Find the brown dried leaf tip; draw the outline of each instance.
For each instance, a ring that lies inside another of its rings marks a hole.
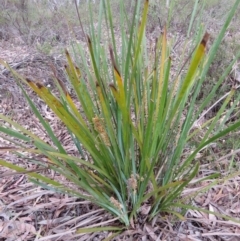
[[[205,48],[207,43],[207,42],[210,36],[211,35],[207,32],[206,32],[201,42],[201,43]]]
[[[91,40],[89,35],[87,35],[88,44],[91,45]]]
[[[109,87],[115,90],[116,92],[117,90],[117,89],[113,83],[111,83],[110,82]]]
[[[117,67],[117,66],[114,56],[113,50],[111,46],[109,46],[110,56],[113,66],[115,70],[118,74],[120,77],[120,73]]]
[[[66,56],[70,57],[69,53],[67,49],[65,49],[65,52]]]
[[[68,91],[63,82],[60,78],[56,77],[55,77],[63,91],[65,95],[69,95]]]
[[[37,82],[36,85],[39,89],[43,88],[44,87],[41,83]]]

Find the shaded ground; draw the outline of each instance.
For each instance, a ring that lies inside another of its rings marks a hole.
[[[0,240],[15,241],[26,240],[101,240],[112,235],[111,231],[91,234],[74,234],[79,227],[92,227],[102,225],[119,225],[118,221],[102,210],[88,202],[77,199],[64,194],[59,194],[44,190],[28,181],[25,175],[12,175],[12,172],[0,166]],[[222,167],[230,161],[226,158],[219,161],[218,166],[202,165],[198,178],[208,175],[216,170],[222,169],[222,179],[217,182],[212,179],[213,186],[207,193],[199,195],[191,200],[191,205],[211,211],[215,211],[223,215],[228,215],[239,220],[239,223],[228,221],[221,217],[195,210],[188,210],[183,221],[174,221],[174,217],[166,216],[159,216],[149,223],[144,223],[144,217],[139,221],[139,225],[132,226],[120,236],[114,238],[111,240],[138,240],[199,241],[235,241],[240,240],[240,177],[239,173],[229,178],[225,178],[226,174]],[[0,42],[0,58],[8,61],[11,66],[24,76],[41,82],[54,91],[51,68],[52,64],[57,70],[60,77],[66,82],[63,71],[64,59],[61,55],[53,57],[47,57],[23,46],[13,46],[5,42]],[[6,115],[40,136],[46,141],[48,138],[29,108],[16,82],[7,70],[0,66],[0,113]],[[31,91],[30,96],[50,124],[68,152],[74,155],[78,154],[66,130],[54,115],[49,111],[47,106]],[[22,166],[29,170],[36,169],[37,165],[8,152],[6,148],[15,144],[2,139],[0,134],[0,158]],[[209,184],[209,182],[203,182],[201,187],[194,185],[194,181],[184,192],[182,198]],[[41,171],[50,177],[66,182],[65,179],[48,170]],[[5,124],[2,120],[0,124]]]

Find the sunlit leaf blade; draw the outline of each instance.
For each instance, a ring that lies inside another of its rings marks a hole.
[[[66,71],[68,75],[72,85],[78,97],[78,98],[82,105],[84,109],[85,113],[89,120],[91,120],[92,119],[94,115],[94,111],[92,101],[86,88],[84,84],[80,82],[79,78],[81,77],[80,70],[75,66],[71,57],[67,50],[65,51],[68,62],[68,66],[66,66]]]
[[[55,77],[56,79],[63,92],[63,93],[65,96],[67,102],[70,109],[74,115],[83,126],[85,128],[87,128],[86,122],[84,120],[76,106],[68,91],[61,80],[56,76]],[[75,68],[76,70],[76,67]],[[80,73],[79,74],[80,76]]]
[[[15,137],[21,140],[29,142],[30,140],[30,138],[18,132],[8,128],[3,128],[5,127],[0,126],[0,131],[10,136]]]
[[[209,210],[197,207],[194,207],[194,211],[195,210],[205,213],[210,214],[216,215],[215,216],[223,218],[227,220],[230,220],[238,224],[240,224],[240,223],[239,219],[234,218],[229,216],[225,214],[222,214],[218,212],[214,212]],[[177,207],[184,208],[186,210],[193,208],[192,207],[191,205],[185,205],[180,203],[176,203],[175,206]]]
[[[48,122],[44,120],[40,113],[37,109],[33,102],[29,97],[20,83],[19,84],[19,85],[21,88],[24,95],[28,102],[34,113],[41,123],[51,139],[61,153],[66,153],[64,149],[59,141],[53,132],[53,131],[50,126]]]
[[[61,187],[61,184],[51,179],[39,174],[32,172],[31,173],[27,173],[27,175],[31,177],[42,181],[49,184],[57,187]],[[3,167],[7,167],[18,172],[24,172],[27,171],[23,168],[19,167],[18,166],[5,161],[1,159],[0,160],[0,165],[5,166]]]
[[[55,150],[53,149],[55,148],[51,147],[42,140],[37,136],[30,131],[26,129],[14,121],[13,121],[7,117],[1,114],[0,113],[0,118],[10,124],[15,128],[15,130],[11,129],[11,130],[8,128],[4,128],[4,127],[0,130],[3,130],[1,131],[13,137],[16,137],[20,139],[21,140],[30,142],[33,141],[37,143],[40,143],[45,146],[45,148],[49,149],[50,150]],[[22,133],[26,134],[23,137]],[[20,131],[15,131],[18,130]]]
[[[39,83],[36,84],[29,80],[27,80],[32,89],[45,101],[54,112],[63,122],[74,134],[86,147],[93,156],[96,157],[96,160],[100,160],[99,152],[96,148],[94,143],[94,139],[95,137],[91,135],[88,129],[86,129],[82,128],[80,123],[68,112],[60,101],[50,93],[48,89]]]
[[[176,100],[176,103],[174,109],[174,113],[179,105],[183,99],[186,93],[188,92],[192,85],[194,80],[194,76],[200,63],[203,58],[205,54],[206,45],[209,38],[209,34],[207,33],[206,32],[201,42],[197,48],[189,66],[188,71],[182,85],[180,89],[179,94]]]
[[[142,16],[142,17],[139,28],[138,35],[138,39],[137,48],[135,53],[134,60],[137,61],[139,53],[140,53],[142,41],[143,35],[144,37],[144,32],[146,27],[147,19],[149,4],[149,0],[145,0],[144,3],[143,11]]]
[[[164,27],[162,38],[162,46],[161,53],[160,70],[160,74],[158,84],[157,98],[156,111],[156,118],[158,115],[159,108],[160,102],[160,100],[162,96],[163,87],[164,79],[164,75],[167,63],[166,53],[167,51],[167,36],[166,27]]]

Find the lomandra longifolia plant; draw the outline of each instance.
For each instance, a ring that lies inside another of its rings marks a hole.
[[[19,146],[17,151],[23,155],[32,155],[34,161],[40,166],[47,167],[62,175],[77,187],[73,189],[40,173],[32,172],[26,173],[33,182],[46,188],[68,193],[90,201],[118,217],[124,225],[129,226],[132,221],[136,221],[139,214],[144,213],[149,220],[161,212],[174,214],[181,219],[180,207],[184,204],[180,198],[182,191],[198,173],[199,164],[194,158],[201,150],[218,139],[239,128],[240,121],[224,125],[221,120],[222,128],[215,128],[220,122],[223,112],[230,114],[233,109],[225,109],[237,89],[233,87],[223,103],[221,108],[211,120],[204,124],[207,130],[192,151],[187,152],[186,148],[194,136],[198,134],[193,128],[195,122],[216,92],[216,88],[208,95],[207,100],[196,110],[196,98],[220,43],[240,1],[235,2],[221,31],[209,51],[205,49],[210,35],[200,28],[192,55],[186,63],[180,63],[185,74],[172,72],[172,45],[168,39],[168,34],[166,26],[156,42],[154,54],[149,49],[149,41],[146,35],[146,31],[149,1],[135,1],[135,5],[132,10],[131,19],[124,9],[124,0],[119,3],[120,17],[117,34],[115,31],[113,15],[109,0],[100,2],[97,27],[91,15],[89,30],[86,39],[89,54],[85,54],[85,48],[80,44],[74,46],[75,62],[67,50],[66,55],[67,61],[66,72],[74,93],[74,97],[69,93],[60,79],[55,75],[56,86],[59,88],[60,96],[56,97],[41,81],[26,79],[11,69],[33,112],[39,120],[51,141],[47,142],[13,121],[8,116],[0,115],[1,119],[10,125],[4,124],[0,127],[0,131],[5,134],[6,138],[18,139]],[[29,85],[64,124],[67,128],[74,144],[79,151],[79,156],[69,155],[47,122],[43,117],[26,92],[23,83]],[[25,169],[0,159],[0,164],[20,172],[26,171]],[[228,74],[239,55],[232,62],[216,85],[220,85],[224,78]],[[35,160],[33,154],[42,154],[47,162]],[[86,160],[80,156],[83,150],[90,158]],[[218,178],[217,173],[204,178]],[[81,63],[82,69],[76,66],[75,61]],[[7,64],[2,60],[2,64],[9,68]],[[88,61],[89,55],[91,60],[90,65]],[[103,37],[103,31],[108,32]]]

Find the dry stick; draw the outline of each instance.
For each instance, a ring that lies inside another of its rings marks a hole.
[[[79,22],[80,24],[80,26],[84,35],[84,37],[87,43],[88,41],[87,36],[86,35],[82,24],[81,19],[78,8],[77,3],[77,1],[76,0],[74,1],[77,13]]]

